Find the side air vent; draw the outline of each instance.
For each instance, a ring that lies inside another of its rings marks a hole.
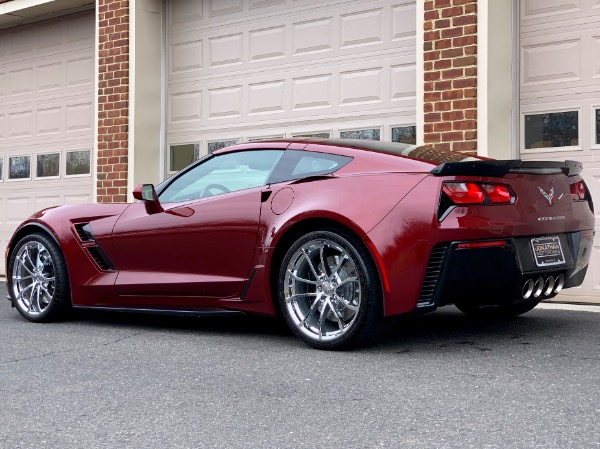
[[[89,253],[101,270],[108,271],[116,269],[108,257],[104,252],[98,245],[94,247],[90,247],[86,248]]]
[[[450,211],[454,204],[450,198],[442,191],[440,197],[440,199],[438,209],[438,221],[442,221]]]
[[[446,244],[441,244],[435,246],[432,250],[430,256],[417,305],[417,308],[433,306],[435,294],[444,265],[447,253],[448,245]]]
[[[79,223],[74,226],[77,233],[80,239],[84,242],[91,242],[95,241],[95,238],[90,225],[89,223]]]

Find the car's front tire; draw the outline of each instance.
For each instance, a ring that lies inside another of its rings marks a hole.
[[[8,265],[9,291],[13,304],[22,316],[33,322],[49,322],[63,318],[71,303],[69,279],[65,260],[61,250],[54,240],[41,233],[36,233],[25,236],[17,242],[11,254]]]
[[[299,238],[289,247],[282,261],[278,278],[278,296],[284,318],[292,331],[299,339],[316,348],[323,349],[339,349],[362,345],[372,342],[383,332],[383,314],[382,295],[378,272],[369,253],[360,240],[348,232],[333,229],[310,232]]]
[[[458,303],[454,305],[462,312],[471,317],[481,319],[503,319],[515,317],[521,315],[530,311],[538,305],[541,300],[535,300],[525,301],[516,303],[497,305],[481,305],[466,303]]]

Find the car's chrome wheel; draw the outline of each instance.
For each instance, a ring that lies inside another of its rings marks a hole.
[[[47,321],[63,309],[70,298],[65,293],[66,270],[61,252],[57,245],[45,236],[38,234],[33,234],[22,239],[16,246],[11,256],[9,267],[9,277],[10,293],[14,304],[21,314],[32,321]]]
[[[354,323],[361,304],[361,283],[356,261],[344,248],[329,239],[316,239],[303,244],[294,254],[287,265],[285,280],[285,306],[290,317],[299,330],[310,339],[325,341],[335,339],[350,330]]]
[[[320,348],[332,349],[366,342],[372,339],[378,332],[382,317],[382,302],[381,291],[376,270],[368,252],[354,236],[340,232],[316,231],[301,237],[289,248],[281,266],[279,280],[279,298],[283,314],[289,326],[296,335],[308,344]]]

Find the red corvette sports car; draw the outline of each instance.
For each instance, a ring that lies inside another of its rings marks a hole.
[[[232,146],[201,159],[155,188],[145,184],[134,189],[136,203],[63,206],[40,211],[23,223],[14,234],[6,252],[9,300],[25,318],[37,322],[58,319],[69,307],[156,313],[204,315],[234,313],[282,315],[295,335],[316,348],[341,348],[371,342],[386,327],[389,317],[412,312],[426,312],[451,303],[469,315],[484,317],[512,317],[531,310],[543,299],[555,296],[561,289],[581,285],[586,272],[593,241],[594,220],[592,199],[580,175],[583,166],[576,162],[537,162],[489,160],[434,148],[356,140],[317,140],[305,139],[251,143]]]

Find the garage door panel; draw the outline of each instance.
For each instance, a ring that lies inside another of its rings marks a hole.
[[[295,14],[291,13],[285,18],[268,19],[262,18],[248,25],[247,29],[240,30],[240,23],[184,33],[172,33],[169,38],[169,83],[186,82],[195,77],[219,76],[228,75],[238,70],[262,70],[297,64],[316,63],[327,64],[331,58],[353,58],[359,60],[364,56],[384,50],[393,50],[397,54],[404,50],[414,55],[415,37],[413,29],[416,19],[414,5],[399,5],[396,12],[391,6],[373,9],[373,3],[353,2],[354,6],[347,6],[342,14],[336,9],[299,11]]]
[[[16,226],[37,210],[69,202],[92,202],[93,183],[91,172],[82,176],[66,176],[66,154],[73,150],[85,150],[91,152],[93,145],[94,81],[94,13],[90,11],[0,31],[0,132],[0,157],[3,161],[3,175],[0,184],[0,196],[3,200],[0,218],[0,242],[5,245]],[[28,176],[24,179],[9,179],[10,159],[23,161],[29,164]],[[4,270],[4,260],[1,259],[0,269]],[[39,173],[37,169],[38,158],[41,164]]]

